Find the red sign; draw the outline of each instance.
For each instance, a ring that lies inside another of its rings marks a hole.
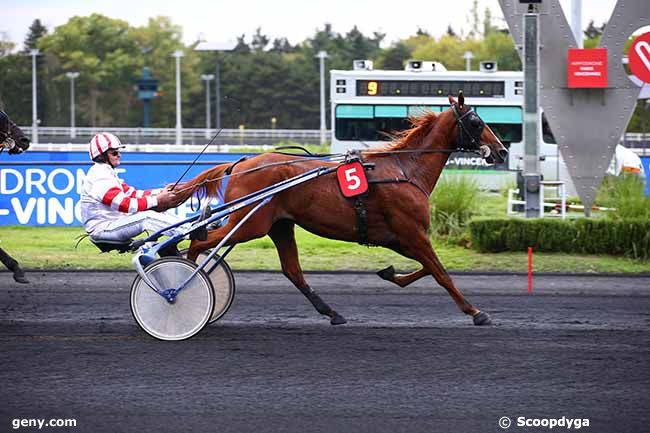
[[[365,193],[368,189],[368,185],[364,169],[360,162],[356,161],[351,163],[340,166],[337,170],[337,177],[342,194],[346,197],[353,197]]]
[[[650,83],[650,32],[641,35],[636,38],[630,47],[628,55],[629,67],[632,73],[641,80],[646,83]]]
[[[568,59],[567,63],[568,75],[567,83],[569,88],[603,88],[607,87],[607,48],[583,49],[576,49],[570,48],[568,51]]]

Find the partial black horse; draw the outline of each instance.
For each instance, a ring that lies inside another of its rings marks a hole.
[[[4,149],[8,149],[8,153],[12,155],[19,154],[28,149],[30,144],[29,140],[22,131],[9,117],[6,113],[0,110],[0,154]],[[13,272],[13,277],[15,281],[25,284],[30,282],[26,279],[24,271],[21,268],[18,262],[14,259],[0,247],[0,260],[9,270]]]

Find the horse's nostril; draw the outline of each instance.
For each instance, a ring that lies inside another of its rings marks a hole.
[[[498,152],[499,157],[503,160],[505,160],[507,158],[508,154],[509,153],[507,149],[500,149]]]

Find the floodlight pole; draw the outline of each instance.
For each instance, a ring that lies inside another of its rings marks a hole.
[[[207,42],[204,38],[203,34],[199,34],[199,42],[195,49],[199,51],[215,51],[215,72],[214,76],[215,80],[215,127],[217,130],[221,129],[221,96],[220,81],[221,83],[220,74],[220,64],[219,51],[232,51],[237,45],[234,41],[222,42],[224,43]]]
[[[66,75],[70,80],[70,115],[71,119],[70,122],[71,126],[70,131],[70,138],[76,138],[75,117],[75,93],[74,80],[79,76],[80,72],[67,72]]]
[[[466,63],[466,71],[471,71],[471,62],[474,57],[473,53],[470,51],[466,51],[463,56],[464,59]]]
[[[38,142],[38,126],[37,101],[37,90],[36,67],[36,58],[40,53],[38,49],[31,49],[30,54],[32,57],[32,135],[31,139],[32,143],[37,144]]]
[[[327,52],[320,50],[316,56],[319,60],[320,66],[320,144],[325,144],[326,140],[326,122],[325,99],[325,71],[324,64],[325,60],[328,56]]]
[[[216,75],[210,74],[202,74],[201,76],[202,80],[206,82],[206,130],[205,134],[206,138],[211,138],[210,127],[211,116],[210,103],[210,81],[214,79]]]
[[[181,81],[180,60],[184,53],[180,50],[176,50],[173,55],[176,60],[176,145],[182,144],[182,134],[181,111]]]
[[[215,96],[216,100],[215,107],[215,127],[217,130],[221,130],[221,102],[220,79],[220,70],[219,53],[217,50],[216,54],[215,77]]]

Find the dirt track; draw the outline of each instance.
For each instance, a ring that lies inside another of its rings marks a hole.
[[[332,328],[279,273],[236,273],[238,291],[234,306],[224,319],[187,342],[159,343],[141,332],[131,317],[127,293],[134,273],[113,273],[29,273],[34,285],[15,285],[7,273],[0,273],[0,332],[1,350],[0,431],[10,431],[13,418],[77,418],[77,428],[49,428],[56,432],[205,431],[234,432],[256,431],[365,432],[500,431],[498,419],[507,415],[514,422],[508,431],[550,431],[543,427],[516,427],[516,418],[589,418],[588,432],[648,432],[650,394],[650,278],[577,277],[549,276],[536,278],[533,296],[527,295],[525,276],[455,276],[456,283],[474,304],[491,314],[496,326],[478,329],[458,311],[446,292],[427,278],[404,290],[366,274],[312,274],[307,277],[321,296],[349,320],[347,325]]]

